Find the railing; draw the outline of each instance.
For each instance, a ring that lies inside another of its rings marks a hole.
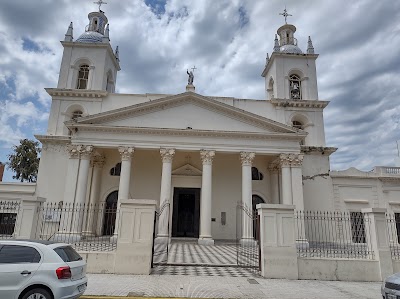
[[[365,259],[374,259],[374,253],[371,245],[370,230],[371,221],[368,216],[359,212],[350,212],[334,211],[330,212],[308,211],[296,211],[295,216],[297,251],[299,257],[328,258]]]
[[[389,244],[391,252],[392,259],[400,260],[400,213],[388,213],[386,214],[387,224],[388,234],[389,240]]]
[[[114,235],[118,228],[119,218],[119,211],[115,205],[99,204],[91,205],[87,205],[55,203],[43,203],[37,207],[37,216],[34,225],[34,234],[37,239],[61,242],[70,244],[78,251],[112,251],[116,249],[116,243],[117,239]]]
[[[382,174],[399,175],[400,175],[400,167],[388,167],[378,166],[380,167],[375,167],[375,169],[374,169],[376,173]]]
[[[0,239],[12,239],[14,236],[15,229],[17,221],[17,217],[20,210],[20,202],[18,201],[0,201]]]

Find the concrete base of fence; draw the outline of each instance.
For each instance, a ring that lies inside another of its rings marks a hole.
[[[294,222],[294,206],[270,204],[260,204],[256,206],[260,217],[260,235],[261,257],[261,275],[266,278],[275,278],[298,279],[298,273],[297,254],[295,241]]]
[[[348,281],[381,281],[379,262],[375,260],[344,259],[332,259],[310,258],[298,258],[298,267],[299,279],[310,280]]]

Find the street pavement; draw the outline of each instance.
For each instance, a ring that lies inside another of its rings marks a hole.
[[[287,280],[240,277],[196,276],[162,275],[123,275],[101,274],[88,274],[88,287],[84,295],[111,296],[186,298],[244,298],[248,299],[271,298],[285,298],[298,299],[302,298],[313,299],[321,298],[330,299],[350,299],[359,298],[370,299],[382,298],[380,294],[380,289],[381,283],[377,282],[355,282]]]

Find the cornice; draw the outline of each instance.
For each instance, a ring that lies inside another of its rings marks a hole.
[[[110,56],[114,58],[112,59],[114,64],[118,69],[118,70],[122,70],[121,69],[118,59],[115,56],[115,54],[110,43],[82,43],[74,41],[69,42],[67,41],[61,41],[61,44],[65,47],[85,48],[106,48],[110,55]]]
[[[213,99],[190,92],[186,92],[181,94],[167,97],[152,101],[138,104],[109,111],[90,116],[80,118],[77,122],[79,124],[99,123],[112,121],[118,119],[141,115],[153,112],[159,111],[178,106],[183,104],[190,103],[204,107],[215,112],[244,122],[273,132],[286,132],[295,133],[299,131],[292,127],[255,114],[232,106]]]
[[[334,147],[324,147],[310,146],[302,145],[301,148],[301,152],[306,155],[312,155],[312,154],[316,155],[316,154],[329,156],[335,152],[336,152],[338,148]]]
[[[330,101],[326,101],[306,100],[300,100],[296,101],[285,99],[272,99],[268,101],[273,105],[277,107],[282,107],[287,108],[285,107],[304,108],[316,108],[323,109],[328,106],[329,102]]]
[[[182,129],[156,128],[142,127],[120,127],[99,125],[66,123],[68,128],[76,128],[80,131],[89,132],[105,132],[124,133],[137,134],[171,136],[185,136],[208,137],[234,138],[247,139],[272,139],[289,140],[302,141],[307,134],[306,132],[286,133],[264,132],[266,133],[233,131],[218,131],[204,130]]]
[[[48,135],[34,135],[34,137],[42,143],[61,143],[66,144],[71,142],[71,138],[70,136],[66,136]]]
[[[320,54],[310,54],[304,53],[300,54],[294,53],[286,53],[276,52],[272,52],[271,56],[263,71],[261,75],[263,77],[265,77],[269,69],[272,64],[272,61],[278,56],[282,57],[299,58],[303,58],[305,57],[313,59],[317,59],[319,55]]]
[[[74,97],[93,98],[102,98],[107,96],[108,92],[106,91],[96,90],[66,89],[51,88],[47,88],[45,89],[48,94],[53,97],[59,96],[60,97]]]

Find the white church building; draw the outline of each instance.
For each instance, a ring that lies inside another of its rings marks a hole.
[[[326,144],[323,113],[329,102],[319,98],[317,82],[317,57],[310,37],[305,48],[297,44],[295,25],[285,24],[278,29],[272,54],[267,57],[265,65],[260,64],[261,80],[265,80],[265,99],[260,100],[202,95],[195,91],[196,78],[189,72],[189,83],[180,94],[115,94],[121,64],[118,47],[114,51],[110,43],[108,21],[103,11],[89,13],[89,24],[85,32],[75,39],[72,22],[62,43],[64,50],[57,87],[46,89],[52,100],[47,132],[35,137],[43,144],[37,184],[0,183],[0,198],[13,200],[28,196],[38,200],[86,205],[103,204],[110,208],[118,206],[120,201],[131,199],[155,199],[158,210],[164,210],[157,224],[156,240],[172,238],[195,238],[200,245],[213,245],[215,240],[236,240],[237,226],[236,208],[239,203],[252,212],[259,203],[294,206],[296,210],[361,212],[364,208],[381,208],[400,213],[400,167],[378,167],[367,173],[353,168],[343,171],[330,171],[329,158],[337,149]],[[113,224],[109,227],[88,226],[86,233],[98,235],[115,235],[118,225]],[[243,230],[241,238],[245,240],[253,238],[250,228]]]

